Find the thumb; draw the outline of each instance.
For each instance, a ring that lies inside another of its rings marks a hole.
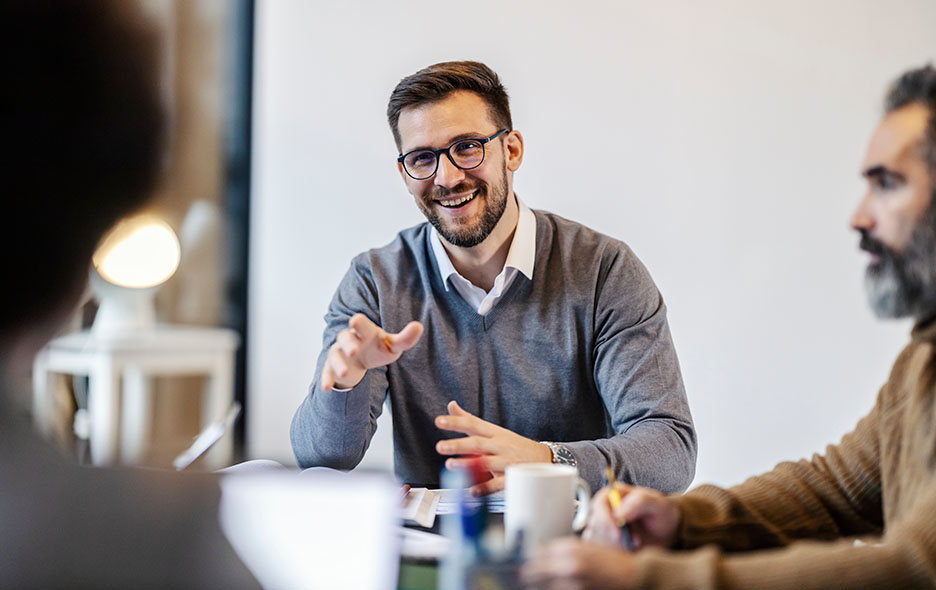
[[[390,341],[392,344],[392,352],[399,353],[408,350],[416,344],[422,335],[424,329],[421,323],[417,321],[410,321],[400,332],[395,335],[389,336]]]

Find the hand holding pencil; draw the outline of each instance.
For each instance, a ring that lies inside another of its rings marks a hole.
[[[652,546],[667,548],[673,547],[677,539],[679,525],[681,518],[678,507],[658,491],[616,482],[612,472],[607,474],[609,485],[601,489],[592,499],[589,521],[583,534],[583,539],[590,542],[608,545],[617,545],[629,551],[633,551]]]

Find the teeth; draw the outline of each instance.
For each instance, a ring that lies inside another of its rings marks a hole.
[[[448,207],[453,207],[464,203],[470,200],[475,196],[474,193],[468,195],[459,199],[450,200],[446,201],[439,201],[441,205]]]

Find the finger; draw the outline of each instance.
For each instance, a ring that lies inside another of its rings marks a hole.
[[[474,415],[460,407],[460,406],[455,400],[451,400],[447,405],[447,409],[450,415],[463,416],[474,416]]]
[[[436,449],[440,454],[445,455],[489,454],[493,451],[490,439],[474,436],[470,436],[461,438],[441,440],[436,445]]]
[[[360,349],[361,341],[355,332],[349,329],[347,330],[343,330],[337,335],[335,343],[342,351],[347,358],[352,358],[356,357]]]
[[[587,525],[581,537],[586,541],[604,545],[618,545],[620,538],[620,529],[613,515],[608,497],[609,487],[600,489],[593,498],[590,507]]]
[[[633,488],[624,498],[619,506],[614,512],[615,517],[621,524],[639,519],[645,516],[654,514],[660,509],[662,498],[655,493],[643,488]]]
[[[622,498],[633,491],[639,489],[637,486],[632,485],[619,481],[615,481],[613,487],[621,494]]]
[[[384,337],[383,343],[389,352],[396,354],[410,349],[416,344],[424,331],[423,326],[419,321],[411,321],[398,333],[394,335],[389,334]]]
[[[475,470],[489,473],[492,478],[493,476],[487,468],[487,456],[473,455],[473,456],[450,458],[446,459],[444,464],[445,468],[450,470],[459,469],[464,469],[476,472]]]
[[[484,482],[475,485],[470,488],[471,495],[477,497],[484,496],[503,490],[505,486],[505,477],[502,475],[498,475]]]
[[[609,486],[605,486],[601,488],[593,495],[592,500],[593,503],[597,504],[602,502],[607,503],[608,494],[610,490]]]
[[[497,433],[500,428],[458,408],[462,412],[458,415],[444,415],[436,417],[435,424],[438,428],[449,431],[458,432],[470,435],[476,435],[490,437]],[[449,403],[450,409],[454,402]]]
[[[352,315],[349,321],[349,329],[353,331],[360,340],[367,343],[370,339],[383,337],[384,333],[382,329],[365,315],[360,313]]]
[[[609,488],[605,487],[598,491],[593,497],[591,501],[589,513],[590,516],[589,521],[607,521],[609,524],[614,522],[613,512],[608,497]]]
[[[340,350],[336,345],[332,345],[329,351],[322,370],[321,381],[322,387],[324,391],[331,391],[335,386],[337,381],[342,375],[347,373],[347,366],[341,356]]]
[[[469,458],[451,458],[446,460],[446,467],[450,469],[461,467],[468,468],[471,461],[475,461],[479,459],[483,460],[484,469],[494,474],[503,474],[508,466],[512,465],[521,461],[510,459],[501,455],[492,453],[485,455],[481,455]]]
[[[347,375],[350,368],[350,363],[342,348],[336,344],[329,348],[326,364],[331,367],[335,381],[339,380]]]
[[[321,384],[323,391],[330,391],[334,386],[335,381],[335,377],[330,364],[327,359],[323,367],[321,378]]]

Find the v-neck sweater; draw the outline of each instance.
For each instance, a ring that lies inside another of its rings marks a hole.
[[[550,213],[536,210],[536,253],[533,280],[519,274],[490,312],[481,316],[453,289],[446,290],[428,240],[432,237],[428,222],[401,232],[391,244],[357,255],[337,290],[325,318],[326,326],[315,379],[292,421],[291,440],[299,465],[349,469],[358,464],[369,444],[388,395],[394,424],[394,459],[396,474],[405,482],[437,484],[444,459],[434,449],[437,441],[462,435],[437,429],[433,421],[452,399],[469,412],[530,439],[560,442],[572,451],[582,476],[594,490],[600,487],[607,457],[620,480],[672,492],[686,489],[695,472],[696,438],[662,297],[643,265],[624,243]],[[391,334],[414,319],[426,328],[419,342],[391,365],[368,371],[362,381],[350,391],[322,391],[319,378],[329,347],[354,313],[363,313]]]

